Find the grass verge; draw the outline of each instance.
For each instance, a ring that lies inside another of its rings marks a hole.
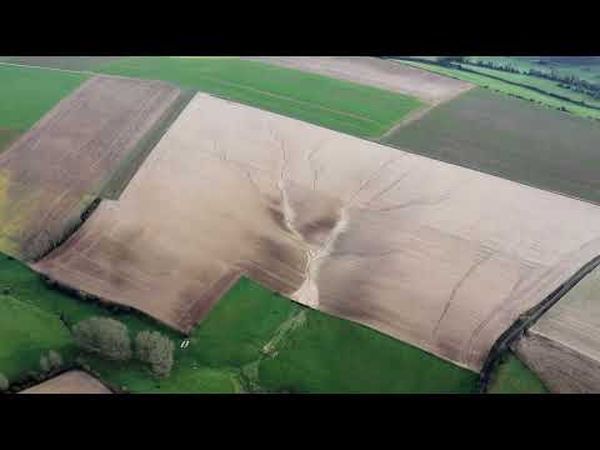
[[[538,377],[523,363],[512,353],[508,353],[505,357],[504,361],[500,363],[493,376],[492,381],[488,389],[488,393],[509,394],[524,394],[547,393],[547,389]]]

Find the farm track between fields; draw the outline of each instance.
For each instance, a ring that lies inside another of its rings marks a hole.
[[[533,325],[553,306],[581,281],[597,267],[600,266],[600,254],[583,266],[573,275],[550,294],[534,307],[519,316],[517,320],[500,336],[491,349],[481,371],[480,386],[480,392],[486,392],[493,372],[501,358],[527,329]]]

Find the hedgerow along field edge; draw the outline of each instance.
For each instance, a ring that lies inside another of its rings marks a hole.
[[[158,331],[170,337],[176,345],[175,365],[170,377],[160,380],[152,377],[146,368],[136,362],[110,362],[91,355],[83,355],[82,361],[111,385],[132,392],[246,392],[254,390],[276,392],[472,392],[476,387],[477,374],[459,368],[423,351],[362,326],[303,307],[243,277],[221,300],[191,334],[189,347],[180,348],[184,337],[138,313],[107,308],[91,301],[82,300],[50,287],[33,271],[12,258],[0,254],[0,288],[8,293],[25,308],[36,308],[56,322],[61,316],[70,326],[90,316],[112,317],[126,324],[132,337],[140,330]],[[281,336],[282,325],[297,314],[306,314],[307,321],[288,335]],[[63,352],[66,362],[74,362],[78,352]],[[356,371],[356,378],[349,373],[346,379],[336,378],[347,369]],[[314,339],[337,345],[314,346]],[[301,371],[306,371],[306,380],[297,377]],[[275,353],[266,348],[275,342]],[[330,374],[319,383],[320,374]],[[19,351],[14,345],[9,351]],[[249,370],[254,364],[258,370]],[[276,354],[280,350],[283,360]]]

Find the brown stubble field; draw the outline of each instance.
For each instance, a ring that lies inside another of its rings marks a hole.
[[[396,62],[373,57],[261,57],[259,58],[248,58],[254,60],[319,74],[357,83],[368,85],[416,97],[428,103],[437,104],[448,100],[475,86],[470,83],[443,76]]]
[[[71,95],[60,102],[25,134],[15,141],[0,157],[0,250],[23,260],[33,260],[46,252],[79,220],[79,216],[101,192],[115,170],[142,137],[154,127],[181,92],[168,83],[99,76],[87,80]]]
[[[301,303],[369,326],[424,349],[464,367],[479,371],[494,341],[523,312],[531,308],[600,251],[600,207],[373,143],[261,110],[198,94],[181,114],[139,170],[117,202],[103,202],[90,219],[65,244],[32,267],[65,284],[115,302],[134,307],[186,333],[242,272]]]
[[[72,370],[50,379],[30,388],[21,391],[22,394],[111,394],[112,392],[103,384],[98,380],[85,372],[77,370]]]

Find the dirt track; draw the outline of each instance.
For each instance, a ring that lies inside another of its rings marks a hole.
[[[541,318],[530,330],[527,336],[521,339],[516,346],[519,356],[533,368],[544,382],[555,392],[584,393],[600,393],[600,270],[597,268],[579,283]]]
[[[79,216],[100,192],[115,170],[142,137],[152,129],[179,94],[179,89],[162,82],[126,79],[100,76],[92,78],[85,82],[71,95],[62,101],[39,121],[32,129],[13,143],[0,157],[0,251],[25,260],[32,260],[45,252],[71,227],[79,221]]]
[[[436,104],[448,100],[473,87],[470,83],[446,77],[388,60],[370,57],[263,57],[261,58],[247,58],[273,64],[316,73],[357,83],[373,86],[416,97],[427,102]]]
[[[245,272],[257,280],[305,304],[372,327],[473,370],[479,370],[496,338],[524,311],[535,305],[600,251],[600,207],[426,158],[199,93],[174,123],[131,182],[118,202],[104,202],[77,234],[33,268],[71,286],[141,310],[186,332],[238,273]]]
[[[20,392],[23,394],[108,394],[112,393],[107,387],[98,380],[85,372],[77,370],[74,370],[64,373],[54,378],[48,380],[30,388]]]

